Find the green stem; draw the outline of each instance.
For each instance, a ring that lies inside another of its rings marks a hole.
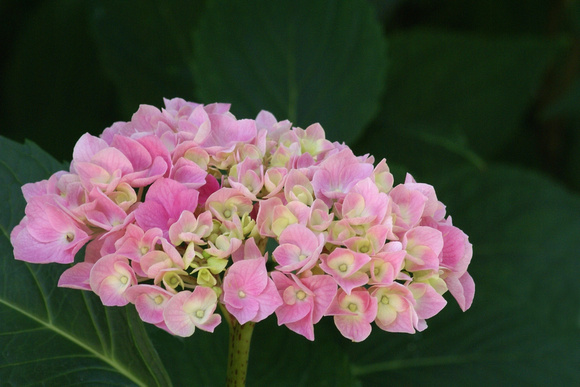
[[[229,346],[229,355],[227,375],[227,387],[244,387],[246,382],[247,369],[248,363],[251,339],[255,323],[251,322],[241,325],[236,320],[232,318],[232,323],[230,327]]]

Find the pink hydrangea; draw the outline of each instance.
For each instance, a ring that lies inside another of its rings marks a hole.
[[[302,335],[311,341],[314,340],[314,324],[318,323],[326,312],[330,304],[333,300],[337,292],[337,285],[335,281],[332,277],[325,275],[316,275],[300,279],[295,275],[291,273],[289,277],[279,272],[273,272],[271,275],[284,302],[276,311],[279,326],[284,324],[291,330]]]
[[[334,320],[337,327],[343,336],[355,342],[359,342],[364,340],[370,335],[372,328],[370,324],[377,317],[377,299],[369,293],[365,288],[355,288],[349,295],[341,288],[325,314],[334,316]]]
[[[163,319],[167,327],[170,332],[180,336],[189,336],[193,334],[196,328],[212,332],[221,321],[221,316],[214,313],[217,306],[217,297],[215,293],[212,289],[198,285],[193,292],[185,290],[171,297],[163,309]]]
[[[308,270],[315,266],[318,261],[325,242],[323,234],[316,234],[305,226],[298,224],[291,224],[281,234],[279,240],[280,245],[273,251],[273,257],[279,265],[275,269],[285,272],[299,271],[298,273]]]
[[[75,145],[70,170],[57,172],[46,180],[21,187],[27,204],[24,218],[10,233],[16,259],[34,263],[75,263],[62,273],[58,286],[95,292],[106,306],[134,304],[142,320],[180,336],[190,336],[197,328],[212,332],[223,318],[216,312],[218,304],[227,322],[242,324],[260,321],[275,313],[279,324],[313,341],[315,325],[325,316],[333,316],[337,328],[348,340],[361,341],[369,337],[373,325],[385,331],[413,333],[427,328],[427,324],[446,304],[443,296],[448,290],[463,311],[471,307],[476,286],[467,270],[474,252],[466,234],[454,225],[431,185],[415,181],[410,174],[397,186],[384,159],[375,165],[373,156],[356,156],[348,146],[326,140],[323,128],[315,123],[303,130],[262,110],[255,119],[237,119],[229,110],[230,104],[203,105],[176,98],[164,100],[164,108],[141,105],[130,121],[114,123],[99,136],[84,134]]]
[[[105,256],[98,260],[92,267],[90,271],[89,281],[91,289],[100,297],[104,305],[111,306],[122,306],[129,303],[124,294],[129,287],[137,284],[136,275],[130,266],[127,258],[123,256],[114,254]]]
[[[15,227],[11,233],[11,238],[14,248],[14,255],[16,259],[34,263],[47,263],[51,262],[64,263],[72,263],[75,255],[90,239],[91,232],[88,226],[83,223],[63,208],[54,200],[52,195],[47,195],[33,197],[26,207],[26,215],[19,225]]]
[[[245,260],[237,261],[229,268],[227,274],[224,279],[223,290],[223,302],[227,310],[242,324],[249,321],[258,322],[269,316],[282,304],[282,300],[276,289],[274,282],[268,276],[264,258],[257,258]]]
[[[136,224],[146,231],[155,227],[161,229],[165,238],[169,237],[169,228],[178,221],[183,211],[188,211],[193,212],[197,209],[198,198],[199,194],[197,190],[188,188],[184,185],[171,179],[162,178],[153,183],[148,191],[144,202],[140,204],[135,211]]]

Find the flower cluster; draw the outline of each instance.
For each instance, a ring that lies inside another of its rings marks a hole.
[[[27,184],[21,188],[27,202],[24,219],[11,233],[15,259],[36,263],[74,263],[75,257],[84,245],[84,257],[62,273],[58,286],[94,291],[108,307],[134,304],[142,320],[181,336],[190,336],[197,328],[212,332],[223,317],[215,311],[219,305],[223,315],[240,323],[261,321],[275,312],[279,323],[313,341],[315,324],[324,316],[333,316],[338,331],[353,341],[362,341],[370,334],[372,322],[385,331],[413,333],[427,328],[426,320],[439,312],[446,303],[443,294],[449,290],[464,311],[471,305],[475,286],[467,270],[473,252],[467,236],[452,223],[432,186],[416,182],[409,174],[404,183],[393,187],[393,178],[384,159],[375,166],[373,156],[355,156],[347,145],[327,141],[322,127],[316,123],[303,130],[262,110],[255,120],[234,118],[227,104],[200,105],[176,98],[166,101],[163,110],[143,104],[129,122],[118,122],[105,130],[99,138],[85,133],[74,148],[70,171],[61,171],[40,182]]]

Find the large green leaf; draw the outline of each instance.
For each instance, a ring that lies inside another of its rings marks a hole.
[[[247,386],[278,386],[282,387],[309,386],[339,386],[350,387],[356,384],[351,371],[346,353],[338,344],[340,335],[329,316],[315,327],[316,340],[312,342],[282,326],[277,326],[275,315],[256,324],[252,339],[247,380]],[[223,322],[212,334],[198,330],[191,337],[185,338],[174,337],[154,327],[149,330],[151,337],[176,385],[191,385],[214,386],[225,385],[228,347],[228,326]],[[192,359],[196,359],[195,373],[191,371]]]
[[[147,330],[175,386],[216,386],[225,385],[228,359],[228,327],[224,320],[212,333],[196,330],[192,336],[184,338],[172,335],[152,325],[147,325]],[[251,372],[252,365],[248,368]]]
[[[64,166],[58,163],[32,143],[22,145],[0,137],[0,228],[0,331],[0,380],[8,385],[139,385],[143,386],[172,384],[149,340],[142,323],[133,308],[105,308],[94,294],[77,290],[57,288],[57,281],[65,266],[53,264],[45,265],[36,265],[14,260],[9,239],[10,232],[24,214],[24,200],[19,189],[24,183],[43,179]]]
[[[348,347],[356,375],[367,385],[375,385],[386,379],[412,385],[447,385],[451,380],[454,385],[484,386],[497,385],[548,385],[556,381],[561,385],[577,385],[580,381],[580,347],[580,326],[578,318],[580,311],[580,296],[578,238],[580,234],[580,198],[569,193],[546,178],[535,173],[509,167],[492,166],[485,174],[470,168],[451,171],[436,184],[440,199],[446,202],[455,222],[469,234],[474,247],[474,256],[470,269],[476,284],[475,300],[471,309],[463,314],[452,299],[442,313],[429,321],[429,328],[422,333],[410,336],[376,333],[365,343]]]
[[[340,335],[334,325],[331,317],[325,317],[315,328],[315,340],[311,342],[282,326],[277,326],[275,315],[270,318],[257,324],[250,357],[250,368],[248,376],[248,386],[261,385],[286,387],[303,386],[331,386],[350,387],[356,385],[356,380],[351,371],[347,354],[338,344]]]
[[[497,155],[518,135],[525,115],[529,110],[547,67],[563,46],[561,41],[530,37],[502,37],[446,32],[435,30],[416,29],[389,35],[390,64],[383,109],[374,126],[361,141],[360,148],[375,154],[388,155],[389,159],[406,165],[411,171],[431,174],[454,165],[461,161],[467,161],[483,169],[483,160]]]
[[[353,141],[374,115],[383,86],[386,62],[385,55],[385,42],[368,2],[360,0],[337,1],[323,0],[278,1],[258,0],[233,2],[216,0],[208,1],[207,10],[196,32],[193,65],[198,96],[205,103],[219,101],[232,103],[232,111],[238,116],[253,118],[262,109],[270,111],[279,119],[288,119],[303,127],[319,121],[332,140]]]
[[[191,34],[196,21],[202,10],[203,1],[159,0],[133,0],[127,1],[105,0],[93,0],[93,15],[92,22],[95,40],[98,44],[101,63],[115,85],[126,120],[135,112],[140,104],[151,104],[160,107],[163,98],[180,97],[190,101],[193,97],[193,82],[189,62],[193,52]]]

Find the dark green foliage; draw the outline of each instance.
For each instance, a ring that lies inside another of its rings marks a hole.
[[[63,265],[31,265],[13,260],[9,234],[25,213],[20,185],[45,178],[68,165],[57,162],[71,157],[73,144],[84,131],[97,134],[117,120],[128,120],[141,102],[161,106],[163,97],[180,97],[202,103],[230,102],[237,118],[253,118],[262,109],[271,111],[280,120],[289,118],[302,128],[319,121],[330,139],[347,142],[359,154],[369,153],[387,160],[399,183],[409,171],[417,180],[433,184],[456,224],[468,234],[475,250],[470,270],[477,284],[474,306],[463,314],[452,298],[442,313],[428,321],[429,329],[416,335],[388,334],[376,329],[364,343],[351,343],[340,336],[328,316],[315,327],[316,340],[312,343],[277,324],[273,316],[255,327],[247,384],[275,386],[352,385],[580,385],[580,283],[577,278],[580,272],[580,80],[580,7],[573,1],[392,1],[179,1],[5,1],[0,7],[2,51],[0,64],[0,192],[0,385],[224,385],[227,353],[227,325],[221,324],[214,334],[199,331],[185,340],[141,323],[133,308],[104,308],[93,294],[55,287]]]
[[[378,99],[383,88],[384,73],[386,69],[385,42],[369,5],[364,0],[332,1],[253,1],[251,6],[241,1],[208,1],[208,13],[201,21],[196,33],[193,67],[199,96],[202,100],[231,102],[234,113],[246,117],[254,117],[262,109],[270,111],[279,119],[287,118],[303,128],[318,121],[323,127],[332,128],[328,133],[329,139],[350,142],[357,138],[377,110]]]

